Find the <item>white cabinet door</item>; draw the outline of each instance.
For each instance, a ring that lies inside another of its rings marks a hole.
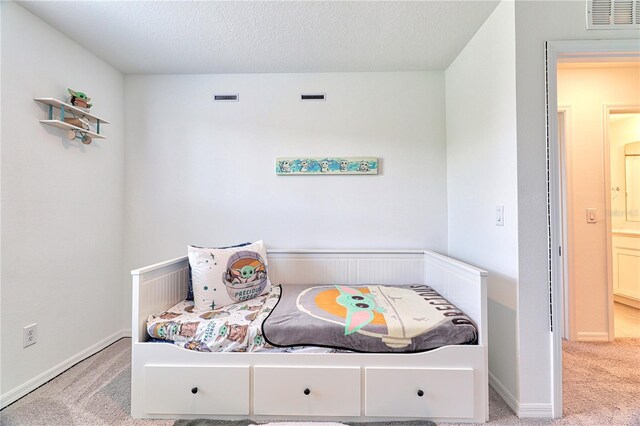
[[[614,294],[640,301],[640,236],[636,237],[631,237],[613,236],[613,246],[612,250],[613,262]]]
[[[143,407],[144,413],[155,414],[194,414],[249,415],[249,366],[229,367],[195,366],[148,366],[144,370],[144,386]]]
[[[365,368],[365,415],[383,417],[417,417],[440,418],[452,417],[459,418],[472,418],[474,414],[474,386],[473,369],[462,368],[458,369],[370,368]]]
[[[359,367],[280,367],[256,366],[254,370],[254,414],[259,415],[333,416],[360,416],[361,410],[361,373]]]

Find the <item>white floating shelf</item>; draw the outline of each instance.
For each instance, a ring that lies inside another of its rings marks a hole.
[[[97,123],[98,121],[102,124],[110,124],[109,122],[99,117],[88,112],[81,108],[66,103],[54,98],[34,98],[34,101],[38,102],[58,108],[62,109],[63,108],[67,111],[74,113],[80,116],[80,118],[85,118],[92,122]],[[49,119],[44,121],[50,121]]]
[[[73,130],[79,133],[88,135],[95,139],[106,139],[106,137],[102,135],[70,124],[59,120],[40,120],[40,123],[47,124],[61,129],[68,130]]]
[[[100,128],[101,124],[110,124],[109,122],[87,111],[54,98],[34,98],[34,101],[44,104],[48,106],[48,119],[39,121],[41,123],[69,131],[69,139],[78,139],[87,144],[91,143],[91,139],[106,139],[106,137],[100,134]],[[81,124],[92,129],[90,130],[68,123],[65,118],[81,119],[85,122]],[[54,108],[59,114],[54,114]],[[86,124],[91,123],[91,125]]]

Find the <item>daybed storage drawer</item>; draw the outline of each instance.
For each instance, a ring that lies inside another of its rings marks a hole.
[[[249,415],[249,366],[229,367],[195,366],[145,366],[144,377],[144,386],[143,409],[145,413],[154,414],[226,414]]]
[[[453,417],[457,418],[474,417],[474,402],[473,369],[442,369],[388,368],[365,368],[365,415],[370,416],[399,417],[425,417],[438,418]]]
[[[254,415],[342,416],[359,416],[361,412],[361,392],[360,388],[361,374],[360,367],[268,367],[256,366],[254,370]]]

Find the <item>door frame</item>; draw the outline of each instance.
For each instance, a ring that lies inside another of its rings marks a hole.
[[[622,58],[640,58],[638,39],[621,40],[549,41],[545,43],[546,57],[546,85],[547,93],[546,102],[548,165],[548,190],[549,210],[550,262],[549,266],[552,328],[551,335],[551,356],[552,410],[554,419],[562,417],[562,340],[564,328],[564,279],[567,272],[564,259],[561,253],[567,227],[566,216],[563,207],[566,203],[566,193],[562,193],[562,163],[560,158],[557,88],[557,66],[560,60],[568,59],[574,61],[600,61],[604,62],[618,60]]]
[[[572,127],[572,107],[568,105],[560,105],[558,109],[558,170],[558,200],[560,211],[560,223],[565,225],[562,230],[561,240],[562,254],[560,258],[562,265],[562,297],[563,317],[562,338],[569,340],[575,340],[576,336],[575,326],[575,307],[573,289],[570,285],[570,279],[573,275],[573,265],[571,253],[571,247],[573,247],[573,231],[572,222],[567,220],[572,215],[573,197],[571,171],[573,166],[572,161],[573,144],[571,131]]]

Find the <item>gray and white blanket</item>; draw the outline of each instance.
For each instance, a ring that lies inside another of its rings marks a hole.
[[[304,345],[326,347],[361,352],[423,352],[447,345],[477,344],[477,328],[467,316],[430,287],[423,285],[399,286],[364,285],[355,286],[333,285],[287,285],[281,287],[281,295],[276,305],[262,325],[262,334],[268,343],[277,347]]]

